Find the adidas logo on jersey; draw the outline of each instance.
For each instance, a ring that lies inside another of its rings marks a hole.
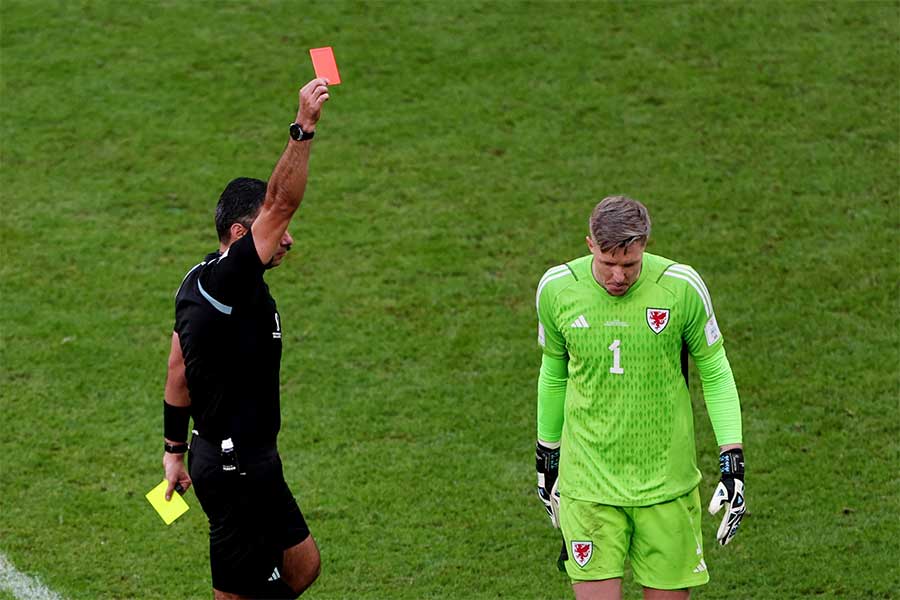
[[[589,328],[590,326],[586,320],[583,314],[582,314],[572,323],[571,328]]]

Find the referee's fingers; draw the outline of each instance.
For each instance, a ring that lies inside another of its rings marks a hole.
[[[170,502],[173,491],[175,488],[176,482],[172,481],[168,481],[167,487],[165,493],[165,500]]]

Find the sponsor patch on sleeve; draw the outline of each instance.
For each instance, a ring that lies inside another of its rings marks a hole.
[[[538,342],[540,346],[545,347],[546,343],[545,336],[545,331],[543,325],[540,323],[538,323]]]
[[[705,326],[705,333],[708,346],[711,346],[721,338],[721,334],[714,313],[707,322]]]

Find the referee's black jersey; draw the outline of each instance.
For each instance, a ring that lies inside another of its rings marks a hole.
[[[280,425],[279,375],[282,345],[280,317],[263,277],[265,270],[256,250],[252,234],[248,232],[223,253],[212,253],[186,275],[176,295],[175,324],[183,353],[194,424],[201,436],[214,441],[232,437],[237,448],[274,445]]]

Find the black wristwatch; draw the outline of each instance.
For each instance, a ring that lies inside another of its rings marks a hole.
[[[166,453],[179,454],[183,454],[187,452],[189,448],[188,444],[184,443],[178,444],[171,444],[165,441],[164,448]]]
[[[290,135],[293,140],[299,141],[303,141],[308,140],[313,138],[315,134],[315,131],[311,131],[307,132],[303,130],[299,123],[295,122],[290,125]]]

